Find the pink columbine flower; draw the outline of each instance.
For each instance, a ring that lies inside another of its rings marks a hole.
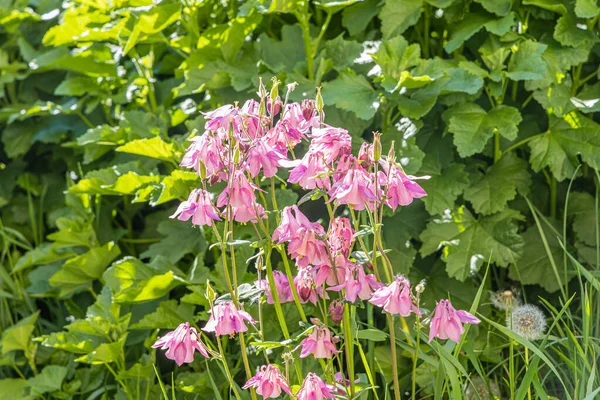
[[[311,128],[318,128],[319,124],[319,120],[314,111],[314,103],[303,101],[302,105],[295,103],[288,104],[285,109],[283,114],[283,118],[289,130],[298,135],[306,135]]]
[[[221,137],[215,134],[203,133],[205,134],[189,139],[191,144],[188,148],[180,164],[180,166],[194,169],[201,176],[201,163],[206,171],[206,176],[210,176],[217,175],[218,179],[222,179],[226,176],[223,172],[224,168],[223,160],[226,155],[226,149],[222,142]]]
[[[336,324],[340,324],[343,318],[344,307],[344,303],[342,301],[336,300],[332,300],[329,306],[329,315],[332,321]]]
[[[374,292],[370,300],[371,303],[382,308],[387,312],[391,314],[398,314],[405,317],[409,316],[411,311],[420,316],[421,312],[414,304],[411,297],[411,290],[409,280],[402,276],[398,276],[390,285],[381,287]]]
[[[347,261],[345,271],[345,277],[339,285],[331,287],[327,290],[338,291],[345,290],[344,296],[345,300],[352,303],[356,301],[357,297],[363,300],[367,300],[372,297],[373,291],[382,287],[385,286],[377,281],[376,277],[372,274],[367,275],[364,271],[363,267],[354,263]]]
[[[205,129],[211,131],[216,131],[219,129],[228,130],[230,122],[237,116],[238,110],[234,106],[229,104],[230,105],[225,105],[218,108],[209,112],[201,112],[204,116],[206,121],[205,125]]]
[[[266,139],[262,138],[257,138],[252,143],[248,151],[248,157],[247,161],[248,169],[252,178],[256,177],[262,168],[264,176],[268,178],[276,175],[280,162],[288,160],[282,155],[276,151],[268,144]]]
[[[152,347],[155,348],[168,349],[165,354],[167,358],[175,361],[179,367],[184,363],[191,363],[194,359],[194,352],[197,351],[204,357],[209,358],[209,354],[207,348],[202,342],[196,329],[187,322],[181,324],[173,331],[169,332],[155,342]]]
[[[286,379],[281,372],[275,365],[270,364],[266,366],[262,366],[254,377],[250,378],[243,387],[244,390],[252,387],[256,388],[256,393],[266,398],[278,398],[283,391],[291,396],[292,392]]]
[[[315,279],[312,272],[308,269],[299,269],[297,276],[294,279],[294,283],[299,299],[300,303],[304,304],[309,301],[316,305],[320,294],[326,298],[328,298],[327,293],[323,290],[321,294],[318,290],[322,290],[320,286],[315,284]]]
[[[229,204],[232,208],[232,219],[242,223],[251,221],[256,222],[259,217],[264,217],[264,208],[256,200],[255,190],[262,190],[249,181],[243,171],[237,171],[232,179],[232,185],[225,188],[219,196],[217,200],[217,206],[222,207]]]
[[[238,332],[244,332],[248,330],[245,321],[254,324],[254,320],[250,314],[243,310],[238,310],[232,302],[226,302],[215,305],[212,309],[210,318],[202,330],[206,332],[215,332],[216,336],[227,335],[232,335]]]
[[[357,157],[362,167],[367,168],[373,163],[374,154],[374,147],[372,143],[364,142],[361,146]]]
[[[288,254],[296,260],[299,268],[305,268],[309,265],[320,265],[328,263],[327,250],[324,241],[319,238],[325,236],[325,231],[320,224],[310,222],[306,216],[295,206],[285,207],[282,212],[281,223],[275,230],[273,234],[273,240],[278,243],[289,242],[288,249]]]
[[[181,203],[174,214],[169,217],[172,218],[178,217],[177,218],[182,221],[186,221],[192,218],[192,222],[194,225],[201,226],[205,225],[212,226],[213,220],[220,221],[218,210],[216,208],[212,203],[210,199],[210,195],[207,191],[198,189],[191,192],[187,200]]]
[[[364,169],[355,164],[348,169],[345,174],[335,174],[341,175],[335,182],[328,193],[331,198],[331,201],[336,200],[341,204],[345,204],[353,206],[355,210],[363,210],[368,207],[372,210],[378,197],[375,194],[374,177]]]
[[[344,266],[347,259],[350,253],[350,250],[355,240],[354,236],[355,232],[351,225],[349,218],[337,217],[331,221],[328,231],[327,238],[327,243],[331,254],[334,259],[335,266]],[[328,285],[336,284],[328,280]]]
[[[454,308],[449,300],[439,300],[434,311],[434,315],[431,321],[429,338],[429,342],[431,342],[435,336],[441,339],[449,339],[458,343],[463,332],[465,332],[462,323],[479,324],[480,320],[468,312],[463,310],[456,310]]]
[[[284,303],[289,302],[294,300],[293,295],[289,281],[287,276],[283,273],[277,270],[273,271],[273,276],[278,298],[279,303]],[[273,296],[270,288],[268,279],[264,279],[262,280],[257,280],[256,283],[257,286],[265,291],[267,298],[267,304],[274,304]]]
[[[394,210],[399,206],[406,206],[412,203],[413,199],[423,197],[427,195],[424,189],[413,180],[424,179],[429,179],[429,176],[417,177],[409,175],[405,175],[400,169],[393,165],[390,166],[388,162],[381,161],[381,164],[386,172],[387,187],[385,204]]]
[[[315,326],[310,334],[300,343],[298,347],[302,347],[300,357],[304,358],[311,354],[313,354],[315,358],[331,358],[333,354],[335,354],[339,352],[331,340],[331,333],[329,329],[323,326],[321,327]]]
[[[285,167],[294,167],[290,172],[288,180],[291,183],[298,183],[303,189],[310,190],[317,188],[329,190],[331,186],[331,181],[329,175],[329,168],[326,163],[322,153],[318,152],[309,152],[300,160],[284,162],[281,165]]]
[[[328,127],[322,128],[312,129],[312,140],[308,151],[312,153],[319,152],[323,154],[326,163],[330,164],[344,155],[350,154],[351,150],[351,137],[346,130],[340,128]]]
[[[326,383],[318,376],[310,371],[303,382],[302,385],[297,394],[297,400],[317,400],[330,399],[335,398],[334,392],[336,390],[334,386]]]

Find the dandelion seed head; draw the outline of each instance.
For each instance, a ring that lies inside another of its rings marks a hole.
[[[512,324],[511,321],[511,316],[509,315],[506,322],[509,329],[511,329],[516,333],[529,340],[537,340],[541,338],[546,329],[546,322],[544,312],[538,307],[530,304],[526,304],[514,308],[512,314]]]
[[[515,290],[501,290],[496,292],[490,291],[490,299],[494,307],[500,310],[506,310],[513,309],[521,305],[521,302],[519,298],[519,293]]]

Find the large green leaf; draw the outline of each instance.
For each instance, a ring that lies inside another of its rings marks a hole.
[[[490,216],[476,218],[463,206],[456,211],[439,219],[432,220],[420,237],[423,243],[420,252],[425,256],[433,253],[439,249],[443,250],[442,257],[446,264],[446,268],[449,276],[463,281],[479,269],[481,265],[489,260],[493,263],[505,267],[519,259],[523,251],[523,240],[517,232],[518,228],[514,220],[521,220],[522,216],[518,212],[509,209]]]
[[[508,71],[506,75],[511,79],[516,80],[533,80],[540,79],[546,74],[547,65],[542,56],[547,47],[547,45],[530,40],[527,40],[519,44],[518,50],[511,58],[508,67]]]
[[[2,349],[2,355],[6,354],[12,351],[20,350],[27,351],[31,345],[30,340],[33,332],[36,326],[36,322],[40,313],[39,311],[27,317],[22,319],[12,326],[11,326],[4,331],[2,335],[1,345]]]
[[[588,193],[582,192],[571,192],[569,199],[569,207],[568,211],[569,215],[574,217],[573,224],[573,229],[577,235],[577,239],[587,245],[592,246],[596,245],[597,226],[599,221],[596,218],[598,210],[596,210],[595,200],[593,196]]]
[[[374,116],[377,110],[377,94],[367,79],[363,75],[358,75],[352,70],[347,70],[341,72],[337,79],[323,84],[323,98],[326,105],[334,105],[341,109],[354,112],[360,119],[369,120]]]
[[[193,322],[195,318],[194,313],[194,305],[185,303],[178,305],[176,300],[168,300],[161,303],[156,311],[143,317],[140,321],[131,326],[132,329],[175,329],[180,324],[184,322]]]
[[[68,368],[63,366],[55,365],[48,365],[42,370],[40,374],[28,380],[28,385],[34,394],[41,395],[61,390],[62,384],[68,373]]]
[[[419,19],[421,8],[423,4],[422,0],[396,0],[394,1],[386,1],[379,14],[379,18],[381,21],[381,29],[384,39],[387,39],[393,36],[404,33],[408,28],[416,23]]]
[[[371,56],[381,68],[381,74],[380,79],[384,88],[389,91],[394,91],[398,86],[404,84],[403,80],[409,79],[406,74],[408,68],[415,66],[420,62],[420,48],[418,44],[413,44],[409,45],[407,41],[401,36],[397,36],[382,43],[376,53]],[[429,77],[422,80],[426,83],[430,81]]]
[[[159,137],[152,137],[154,138],[134,140],[116,148],[116,151],[144,156],[168,161],[175,162],[175,149],[173,143],[167,143]]]
[[[489,167],[485,173],[477,173],[478,178],[470,187],[465,190],[464,198],[471,202],[476,212],[486,215],[491,214],[505,209],[507,202],[514,199],[517,193],[527,194],[531,180],[530,176],[527,170],[528,166],[527,162],[519,158],[513,153],[509,153],[503,157],[496,163]]]
[[[303,43],[302,30],[298,25],[286,25],[282,28],[281,41],[271,38],[263,33],[259,38],[259,47],[263,62],[276,72],[286,71],[292,71],[297,63],[305,60],[305,52],[303,46],[298,44]]]
[[[159,242],[151,245],[141,256],[153,258],[159,256],[164,256],[169,260],[174,263],[178,261],[185,255],[189,253],[196,255],[204,251],[206,246],[203,236],[200,230],[194,228],[189,224],[176,220],[167,220],[159,223],[157,230],[165,237]]]
[[[432,176],[429,180],[418,181],[428,194],[422,199],[425,204],[427,211],[432,215],[442,215],[447,209],[453,210],[457,199],[469,185],[468,174],[464,171],[465,165],[454,163],[444,168],[441,167],[438,160],[432,157],[426,156],[423,166],[419,173]]]

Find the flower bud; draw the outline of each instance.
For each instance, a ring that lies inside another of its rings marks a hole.
[[[280,82],[275,75],[272,79],[272,88],[270,94],[271,101],[272,103],[277,99],[279,95],[278,91],[278,87]]]
[[[210,304],[212,304],[216,297],[216,295],[213,289],[210,284],[210,282],[207,278],[206,284],[207,286],[205,295],[208,300]]]
[[[395,151],[394,147],[395,145],[395,141],[392,141],[391,144],[390,149],[387,156],[388,160],[387,160],[390,164],[395,162]]]
[[[206,166],[203,161],[199,161],[199,170],[201,179],[204,180],[206,179],[207,173]]]
[[[340,301],[336,300],[334,300],[330,303],[329,310],[329,315],[334,323],[339,325],[343,318],[344,307],[344,303]]]
[[[381,140],[381,133],[379,132],[374,132],[373,153],[373,160],[376,162],[380,161],[382,149]]]
[[[314,115],[315,108],[314,101],[307,99],[303,99],[301,105],[302,112],[303,118],[307,121],[311,119]]]
[[[320,115],[322,113],[324,104],[323,105],[323,100],[321,92],[321,87],[318,87],[317,89],[317,93],[315,103],[315,108]]]
[[[262,81],[262,79],[263,78],[259,77],[259,89],[257,93],[258,95],[261,99],[265,99],[267,96],[267,92],[265,87]]]

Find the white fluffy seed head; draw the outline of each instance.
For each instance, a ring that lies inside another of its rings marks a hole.
[[[490,291],[490,299],[494,307],[500,310],[508,310],[513,309],[521,305],[518,292],[514,290],[501,290],[496,292]]]
[[[539,307],[529,304],[524,304],[526,305],[519,306],[513,309],[512,314],[512,322],[510,314],[507,318],[507,327],[526,339],[531,340],[537,340],[542,337],[546,329],[546,322],[544,313]]]

